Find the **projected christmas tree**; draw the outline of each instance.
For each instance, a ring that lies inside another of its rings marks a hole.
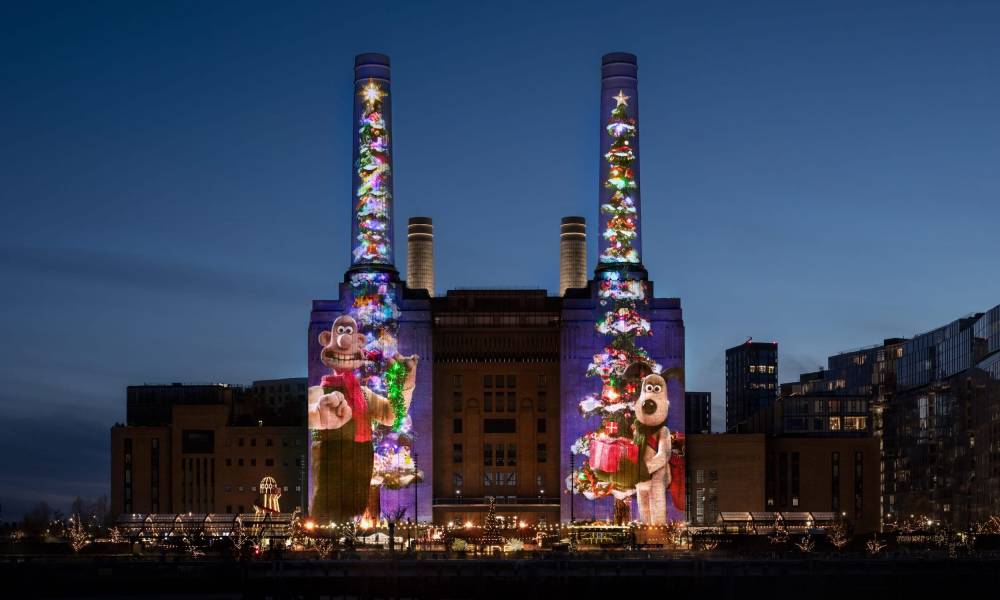
[[[618,95],[614,98],[617,103],[606,126],[606,131],[612,138],[611,146],[604,157],[608,164],[608,172],[604,185],[612,191],[611,198],[599,208],[607,217],[602,235],[606,241],[606,246],[600,257],[602,263],[640,263],[639,251],[632,244],[636,240],[638,219],[636,203],[633,196],[637,188],[633,164],[636,158],[633,142],[636,135],[636,121],[629,115],[628,106],[629,97],[620,90]]]
[[[600,394],[588,396],[579,403],[580,414],[586,419],[598,417],[599,425],[576,440],[571,451],[584,458],[571,483],[572,490],[591,500],[611,495],[620,500],[633,495],[639,476],[639,448],[632,404],[637,398],[642,377],[661,370],[645,350],[636,344],[636,338],[651,334],[650,322],[639,311],[646,303],[645,282],[624,277],[618,271],[605,271],[597,282],[602,314],[596,322],[597,331],[609,337],[601,353],[595,354],[586,375],[601,378]]]
[[[573,453],[584,458],[581,465],[571,476],[570,489],[590,499],[613,496],[620,501],[633,495],[640,475],[638,438],[632,404],[638,395],[642,377],[661,370],[645,350],[636,344],[637,338],[651,335],[651,324],[641,313],[647,302],[647,283],[623,267],[640,261],[639,253],[633,244],[637,237],[637,208],[633,198],[637,185],[632,166],[636,157],[632,142],[636,135],[636,122],[628,113],[628,96],[619,91],[605,129],[612,142],[604,158],[607,164],[603,184],[612,194],[600,208],[607,217],[603,222],[602,236],[606,242],[595,282],[599,303],[595,325],[597,332],[608,337],[603,351],[595,355],[586,375],[601,378],[601,391],[582,400],[579,405],[580,414],[588,420],[596,417],[599,425],[576,440],[571,449]]]
[[[382,100],[387,94],[377,82],[371,80],[362,91],[364,105],[359,130],[359,153],[356,167],[360,184],[356,192],[356,221],[357,231],[355,235],[353,254],[355,264],[391,264],[390,212],[392,197],[389,182],[391,174],[387,125],[382,110]]]

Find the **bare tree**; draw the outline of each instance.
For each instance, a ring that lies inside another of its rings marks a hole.
[[[124,537],[121,532],[120,528],[116,526],[117,527],[112,527],[108,530],[108,534],[109,540],[113,543],[120,543],[124,541]]]
[[[391,511],[385,511],[381,514],[388,524],[389,542],[389,548],[390,552],[394,552],[395,548],[395,533],[398,523],[404,518],[407,511],[407,507],[398,507]]]
[[[292,515],[289,527],[289,536],[292,546],[304,546],[309,538],[309,532],[307,531],[305,523],[299,510],[295,510]]]
[[[677,520],[669,520],[665,528],[665,539],[670,548],[679,548],[684,538],[685,529],[681,521]]]
[[[834,547],[839,551],[845,547],[849,541],[848,528],[847,522],[841,519],[837,519],[831,526],[826,529],[827,538]]]
[[[181,545],[184,553],[193,558],[197,558],[205,556],[205,552],[200,548],[200,544],[193,541],[186,535],[182,539]]]
[[[235,558],[239,558],[243,556],[251,550],[251,548],[255,548],[259,545],[261,538],[261,532],[253,528],[249,528],[243,525],[241,521],[237,520],[230,535],[230,539],[233,545],[233,550]]]
[[[358,539],[358,529],[359,519],[347,521],[342,530],[345,548],[352,550],[356,547]]]
[[[48,531],[50,523],[53,517],[52,512],[47,502],[41,501],[30,511],[23,516],[23,528],[26,534],[30,536],[39,536],[43,535]]]
[[[775,518],[773,527],[774,529],[773,533],[768,537],[771,544],[778,544],[787,542],[789,538],[787,528],[780,516]]]
[[[314,547],[320,557],[328,559],[332,557],[337,547],[337,541],[330,537],[318,537],[313,539]]]
[[[79,517],[85,523],[98,528],[102,528],[106,525],[108,516],[107,500],[107,496],[101,496],[93,500],[87,500],[78,495],[71,505],[70,513]]]
[[[996,516],[991,516],[988,520],[977,525],[977,533],[986,534],[1000,534],[1000,517]]]
[[[871,556],[875,556],[882,552],[885,549],[886,545],[879,540],[877,533],[873,533],[872,539],[867,542],[866,547],[867,553]]]
[[[66,529],[66,533],[68,538],[69,543],[74,552],[78,553],[82,548],[91,543],[91,536],[79,515],[76,515],[70,519],[69,525]]]

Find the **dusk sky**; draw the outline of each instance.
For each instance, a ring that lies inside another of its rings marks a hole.
[[[74,497],[109,493],[109,428],[124,417],[126,385],[148,382],[230,382],[305,375],[310,300],[333,297],[349,260],[353,62],[357,52],[380,51],[392,57],[397,265],[405,270],[405,222],[412,215],[434,217],[438,292],[457,287],[542,287],[557,292],[559,218],[578,214],[588,218],[590,269],[596,258],[599,59],[607,51],[633,51],[639,58],[644,259],[659,296],[680,296],[686,325],[687,389],[713,392],[716,430],[724,423],[724,349],[748,338],[779,341],[780,381],[791,381],[839,351],[921,332],[1000,303],[997,241],[1000,205],[1000,2],[804,2],[347,3],[89,2],[3,4],[0,10],[0,160],[3,236],[0,242],[0,421],[0,519],[13,520],[42,498],[64,509]]]

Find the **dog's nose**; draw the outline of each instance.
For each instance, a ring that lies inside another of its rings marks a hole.
[[[645,414],[649,415],[654,414],[657,410],[657,404],[655,401],[647,399],[643,403],[642,409]]]

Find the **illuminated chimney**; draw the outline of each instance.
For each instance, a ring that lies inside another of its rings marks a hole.
[[[597,272],[608,271],[631,272],[645,279],[646,273],[641,260],[641,227],[639,132],[639,101],[637,85],[637,60],[634,54],[617,52],[603,55],[601,68],[600,125],[600,156],[598,246]]]
[[[353,133],[352,224],[351,248],[352,252],[352,270],[394,272],[392,138],[391,87],[389,57],[377,52],[356,55],[355,62]]]
[[[430,295],[434,296],[434,263],[433,240],[433,226],[432,219],[428,217],[411,217],[408,222],[407,273],[407,287],[414,289],[426,289]]]
[[[586,221],[584,217],[574,216],[562,217],[561,223],[560,242],[560,285],[559,292],[560,296],[564,295],[567,288],[581,288],[587,286],[586,259]]]

